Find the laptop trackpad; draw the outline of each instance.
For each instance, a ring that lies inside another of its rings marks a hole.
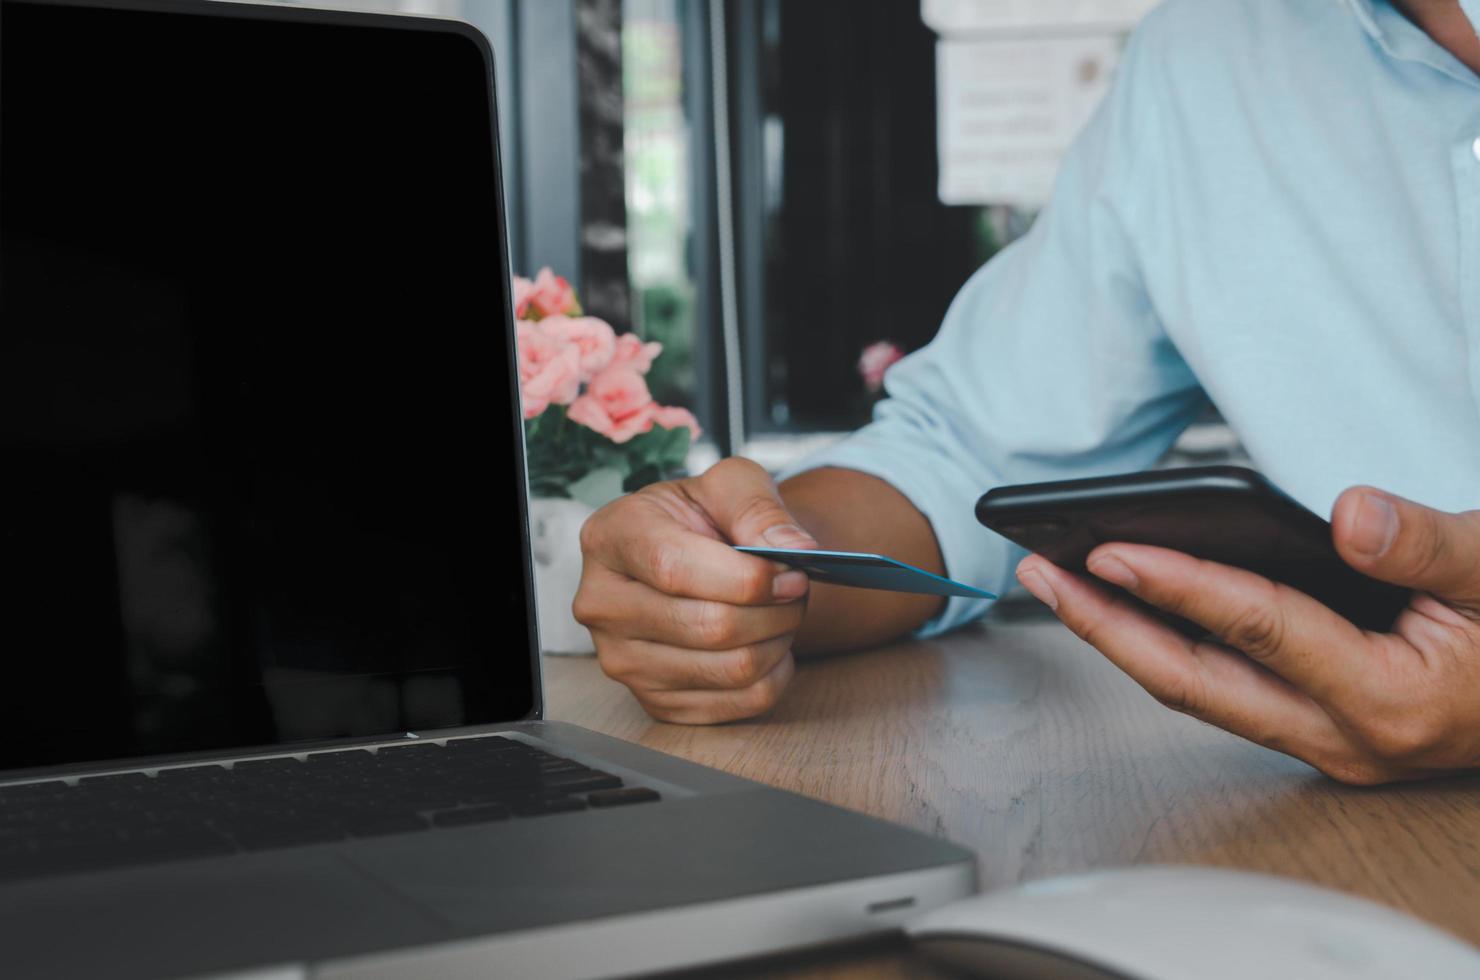
[[[958,857],[951,845],[790,794],[761,791],[704,795],[603,811],[555,815],[378,841],[372,846],[348,849],[360,868],[438,915],[455,928],[494,931],[529,928],[916,869],[954,861]]]

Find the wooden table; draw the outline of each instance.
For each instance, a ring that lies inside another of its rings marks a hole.
[[[991,621],[934,641],[912,642],[803,664],[781,706],[763,720],[715,727],[686,727],[656,723],[589,658],[545,658],[549,715],[759,781],[944,836],[976,851],[982,889],[1086,869],[1145,863],[1217,865],[1291,875],[1393,905],[1480,945],[1480,776],[1370,790],[1340,786],[1302,764],[1165,709],[1057,623],[1020,612],[1018,621]],[[706,977],[928,977],[936,975],[899,938],[706,971]]]

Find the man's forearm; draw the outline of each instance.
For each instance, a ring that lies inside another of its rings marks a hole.
[[[782,497],[793,516],[826,549],[881,553],[938,574],[945,574],[941,553],[932,528],[925,516],[887,482],[855,470],[823,468],[800,474],[780,485]],[[880,643],[910,631],[938,612],[944,602],[940,597],[812,584],[806,617],[793,646],[801,653],[850,649]]]

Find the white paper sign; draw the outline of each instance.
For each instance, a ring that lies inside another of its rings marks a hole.
[[[1035,40],[943,40],[937,43],[939,198],[946,204],[1006,204],[1035,209],[1048,202],[1061,157],[1107,91],[1122,42],[1119,35]]]

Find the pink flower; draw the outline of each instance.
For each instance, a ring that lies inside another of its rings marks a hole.
[[[555,275],[549,267],[544,267],[539,272],[526,293],[529,307],[541,317],[557,315],[577,314],[581,311],[570,282],[563,277]],[[518,288],[516,284],[516,313],[518,306]]]
[[[628,333],[617,337],[615,352],[610,367],[626,367],[636,371],[640,374],[646,374],[654,361],[662,351],[662,344],[658,342],[643,343],[635,334]]]
[[[551,403],[567,405],[577,398],[581,381],[581,353],[578,346],[548,335],[526,321],[519,321],[516,326],[518,361],[524,417],[530,419],[539,416]]]
[[[640,409],[625,418],[618,420],[607,415],[596,401],[588,396],[581,396],[567,410],[569,419],[585,425],[618,444],[623,444],[652,429],[655,407],[651,404]]]
[[[572,403],[567,413],[570,419],[586,426],[620,444],[652,428],[657,408],[641,375],[629,367],[618,366],[608,368],[591,381],[586,392]]]
[[[857,369],[870,393],[877,393],[882,390],[887,369],[904,357],[903,351],[896,345],[888,341],[879,341],[865,348],[860,356]]]
[[[588,382],[611,363],[616,351],[616,336],[612,328],[602,320],[592,317],[569,318],[563,315],[554,315],[542,319],[537,327],[540,331],[561,342],[575,345],[580,352],[581,382]]]
[[[595,399],[614,420],[622,420],[653,402],[646,383],[639,373],[629,368],[617,367],[608,369],[591,381],[586,394]]]
[[[545,337],[531,321],[519,320],[516,324],[516,346],[520,378],[521,382],[527,381],[539,373],[544,363],[554,357],[560,346],[554,339]]]
[[[674,429],[682,427],[688,428],[691,434],[691,440],[696,440],[702,435],[702,430],[691,412],[684,408],[676,406],[658,407],[653,414],[653,424],[666,429]]]
[[[532,281],[526,278],[515,275],[512,280],[513,290],[513,297],[516,319],[523,320],[527,318],[529,308],[534,287]]]
[[[538,416],[551,404],[565,405],[570,404],[575,400],[579,390],[579,353],[572,347],[566,347],[538,376],[521,386],[521,393],[524,400],[524,418],[529,419]]]

